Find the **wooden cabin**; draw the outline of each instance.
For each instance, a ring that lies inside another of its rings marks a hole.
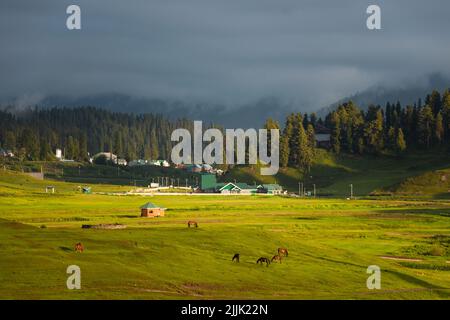
[[[160,217],[164,216],[164,211],[165,213],[166,208],[159,207],[154,204],[150,202],[149,202],[139,208],[141,209],[141,217]]]

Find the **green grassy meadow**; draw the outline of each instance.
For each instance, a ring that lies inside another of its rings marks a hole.
[[[354,196],[365,196],[375,191],[392,191],[402,194],[406,191],[413,191],[414,196],[441,198],[441,193],[448,193],[448,188],[440,188],[440,190],[433,190],[428,186],[437,186],[435,181],[423,181],[417,190],[405,189],[406,186],[398,187],[405,179],[418,177],[436,170],[449,169],[450,157],[449,153],[436,151],[431,153],[417,152],[412,152],[402,157],[386,155],[377,157],[373,156],[364,156],[344,154],[336,155],[321,149],[316,149],[316,158],[309,174],[303,174],[294,168],[281,168],[278,174],[274,176],[259,176],[259,168],[255,166],[251,167],[235,167],[224,179],[230,181],[236,180],[241,181],[263,183],[280,183],[288,190],[298,192],[298,182],[303,182],[306,189],[312,192],[312,185],[316,185],[317,193],[323,197],[348,197],[350,193],[349,185],[354,184]]]
[[[307,199],[266,196],[124,196],[95,194],[99,192],[124,190],[125,186],[93,185],[93,194],[80,194],[75,183],[35,180],[27,176],[3,170],[0,175],[0,299],[450,299],[450,201],[446,199],[403,199],[377,200]],[[167,208],[165,218],[140,218],[139,206],[149,201]],[[378,265],[382,269],[380,290],[369,290],[366,286],[368,265]],[[273,263],[268,267],[255,264],[260,256],[272,258],[279,246],[289,248],[289,255],[281,264]],[[66,269],[69,265],[78,265],[81,269],[81,290],[68,290]],[[81,224],[119,223],[128,225],[126,229],[118,230],[81,229]],[[56,194],[46,194],[44,188],[49,183],[56,187]],[[73,246],[81,241],[86,249],[83,253],[76,253]],[[421,259],[417,261],[384,259],[383,256]],[[198,220],[199,228],[187,228],[187,220]],[[232,263],[231,258],[238,251],[241,256],[241,263]]]

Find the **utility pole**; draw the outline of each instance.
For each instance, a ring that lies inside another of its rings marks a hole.
[[[299,196],[302,197],[303,197],[305,193],[304,190],[304,186],[303,182],[299,182]]]
[[[350,199],[353,199],[353,184],[350,184]]]
[[[314,199],[316,196],[316,186],[317,185],[313,184],[313,193]]]

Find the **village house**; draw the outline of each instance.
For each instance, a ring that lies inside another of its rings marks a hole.
[[[283,191],[281,186],[277,184],[262,184],[257,186],[258,193],[273,194],[273,195],[282,194]]]
[[[135,166],[143,166],[147,165],[149,166],[153,166],[170,167],[170,163],[166,160],[152,160],[139,159],[135,160],[131,160],[128,164],[128,166],[132,167]]]
[[[225,194],[254,194],[261,193],[270,194],[274,195],[281,194],[283,191],[281,186],[277,184],[272,184],[250,185],[246,183],[234,182],[222,183],[218,183],[215,174],[202,173],[200,179],[200,190],[203,192],[213,193],[215,192]]]
[[[123,166],[127,166],[127,161],[126,159],[118,158],[117,161],[117,165]]]
[[[330,149],[331,147],[331,130],[327,128],[322,125],[316,124],[315,131],[315,138],[316,146],[319,148]]]
[[[150,202],[149,202],[144,205],[140,207],[141,211],[141,217],[160,217],[164,216],[164,211],[165,213],[166,208],[164,208],[157,206],[154,204]]]
[[[139,159],[137,160],[132,160],[128,162],[128,166],[132,167],[135,166],[141,166],[149,164],[147,160]]]
[[[63,160],[62,150],[58,148],[55,151],[55,155],[56,159],[61,160],[59,161]]]
[[[234,183],[230,182],[219,188],[219,190],[218,191],[223,194],[235,193],[238,194],[254,194],[258,193],[258,190],[256,186],[251,186],[245,183]]]
[[[14,153],[10,150],[5,150],[0,148],[0,156],[5,157],[14,157]]]
[[[107,160],[114,162],[112,163],[117,163],[117,159],[118,159],[117,155],[114,154],[110,152],[102,152],[95,154],[93,157],[94,160],[99,157],[102,156],[104,156],[106,159]]]

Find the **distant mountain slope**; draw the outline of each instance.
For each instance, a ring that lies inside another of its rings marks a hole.
[[[102,94],[78,97],[75,98],[61,95],[48,96],[41,99],[35,104],[44,108],[56,106],[72,107],[93,106],[116,112],[141,114],[146,113],[161,114],[172,120],[183,118],[194,120],[200,120],[204,121],[206,126],[212,123],[229,128],[235,128],[239,127],[246,128],[252,127],[259,128],[263,125],[266,119],[270,117],[283,123],[286,115],[291,112],[300,108],[290,103],[284,102],[279,99],[272,97],[261,99],[253,103],[233,107],[229,107],[219,104],[203,103],[199,103],[151,98],[138,98],[123,94],[112,93]]]
[[[391,87],[380,85],[371,87],[366,90],[344,98],[318,111],[319,116],[323,117],[331,111],[335,109],[338,105],[351,100],[357,104],[360,108],[365,109],[371,104],[385,106],[387,102],[395,103],[399,101],[404,105],[409,104],[411,105],[415,103],[420,99],[424,99],[426,95],[435,89],[441,92],[450,87],[450,79],[440,74],[433,74],[428,77],[424,83],[409,85],[402,87]]]
[[[17,97],[2,102],[3,108],[11,104],[15,110],[37,105],[41,107],[65,106],[71,107],[94,106],[116,112],[134,113],[139,114],[146,113],[161,114],[172,120],[182,118],[194,120],[202,120],[207,124],[214,123],[229,128],[248,128],[253,127],[259,129],[268,118],[276,119],[282,125],[285,121],[287,115],[292,112],[306,112],[305,107],[300,103],[287,100],[280,97],[265,97],[251,103],[229,106],[218,103],[198,103],[186,101],[157,98],[150,98],[138,97],[117,93],[99,94],[74,97],[64,95]],[[380,85],[374,86],[350,96],[341,99],[326,107],[319,109],[316,113],[319,117],[324,117],[341,103],[353,100],[360,108],[365,109],[371,104],[378,104],[384,106],[388,101],[393,103],[400,101],[403,105],[416,103],[419,98],[423,98],[434,89],[442,91],[450,87],[450,79],[440,74],[432,74],[419,84],[416,80],[415,84],[407,84],[395,87]],[[311,113],[309,108],[307,113]]]

